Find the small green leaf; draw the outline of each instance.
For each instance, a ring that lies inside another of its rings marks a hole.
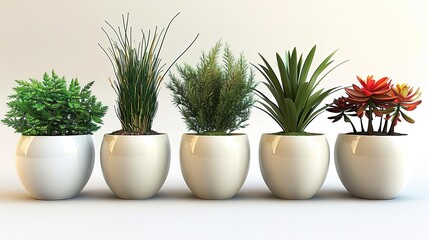
[[[405,112],[401,111],[401,114],[404,119],[405,120],[409,123],[413,123],[411,124],[415,123],[415,119],[414,121],[412,118],[405,114],[403,113]]]

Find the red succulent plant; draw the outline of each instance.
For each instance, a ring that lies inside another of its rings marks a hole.
[[[388,77],[384,77],[378,80],[374,80],[373,75],[367,77],[366,81],[362,80],[358,75],[357,78],[361,85],[361,88],[353,83],[352,88],[345,89],[348,96],[349,101],[362,105],[360,107],[357,111],[357,114],[361,119],[364,115],[365,112],[368,117],[368,127],[367,132],[372,135],[374,130],[372,125],[373,113],[378,117],[383,116],[379,108],[385,108],[388,103],[396,98],[395,96],[391,96],[387,94],[391,89],[391,81]],[[366,112],[367,108],[369,110]]]
[[[414,123],[414,120],[404,113],[404,111],[413,111],[422,101],[418,100],[421,95],[420,88],[415,91],[406,84],[391,85],[391,81],[388,77],[384,77],[377,80],[371,75],[364,80],[358,76],[357,78],[361,86],[353,84],[351,87],[345,89],[347,96],[334,99],[333,103],[328,106],[327,111],[337,114],[328,118],[335,122],[343,118],[345,122],[350,122],[353,128],[353,132],[357,133],[356,129],[353,124],[349,116],[358,116],[361,124],[362,133],[370,135],[377,134],[385,134],[394,135],[394,128],[402,118],[409,123]],[[373,128],[373,117],[380,117],[380,124],[377,133]],[[362,119],[365,115],[368,119],[368,126],[365,133]],[[389,131],[387,133],[388,120],[392,121]]]
[[[350,101],[361,102],[367,102],[370,98],[379,100],[383,100],[386,95],[386,93],[390,91],[391,81],[388,77],[384,77],[378,80],[374,80],[372,75],[367,77],[365,82],[361,77],[357,76],[358,81],[361,83],[362,87],[358,87],[357,85],[353,84],[351,89],[346,89],[347,94],[350,96]]]
[[[392,117],[392,123],[389,132],[393,134],[395,125],[396,126],[399,120],[400,122],[402,117],[406,121],[410,123],[416,122],[410,117],[403,112],[403,110],[410,111],[414,110],[422,101],[417,99],[419,99],[421,95],[420,88],[419,88],[414,92],[412,87],[411,87],[406,84],[398,84],[391,87],[391,91],[387,95],[396,97],[392,104],[392,106],[385,111],[388,115],[388,119]],[[391,116],[391,112],[393,115]]]
[[[339,97],[341,98],[335,99],[334,99],[333,103],[325,110],[334,113],[338,114],[327,118],[334,120],[331,122],[336,122],[343,118],[345,122],[349,122],[350,123],[352,127],[354,132],[356,132],[356,129],[354,125],[350,119],[349,116],[356,116],[356,113],[352,113],[356,111],[356,104],[351,102],[350,101],[349,99],[344,97]]]

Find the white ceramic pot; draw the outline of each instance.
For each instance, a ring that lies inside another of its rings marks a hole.
[[[94,162],[94,147],[91,135],[74,135],[72,136],[21,136],[18,143],[16,151],[16,166],[18,175],[23,185],[26,189],[34,198],[44,200],[52,200],[65,199],[73,197],[80,193],[88,181],[93,170]]]
[[[187,185],[196,197],[204,199],[227,199],[233,197],[241,188],[247,176],[249,168],[250,149],[247,135],[243,134],[237,134],[221,136],[208,136],[189,134],[184,134],[181,139],[180,152],[180,161],[182,174]]]
[[[167,134],[149,135],[112,135],[106,134],[103,139],[100,154],[102,171],[105,180],[108,186],[117,197],[125,199],[142,199],[149,198],[155,195],[164,183],[168,174],[170,163],[170,144]]]
[[[307,199],[313,197],[324,183],[327,174],[329,163],[329,147],[325,135],[297,136],[290,136],[274,134],[262,134],[260,142],[259,156],[260,162],[260,168],[264,181],[273,194],[279,198],[290,199]]]
[[[396,197],[405,187],[409,179],[413,164],[411,155],[412,148],[409,148],[409,138],[406,136],[372,136],[345,134],[339,134],[336,141],[335,150],[335,164],[337,172],[343,184],[350,194],[356,197],[370,199],[391,199]]]

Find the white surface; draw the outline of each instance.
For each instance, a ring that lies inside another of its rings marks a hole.
[[[20,184],[15,171],[14,152],[19,135],[0,124],[0,239],[141,239],[145,236],[162,239],[236,239],[240,238],[255,239],[277,238],[300,239],[421,239],[428,238],[429,206],[429,157],[424,154],[427,147],[426,136],[429,131],[427,103],[429,84],[427,71],[429,64],[429,3],[421,0],[299,1],[285,0],[257,1],[253,0],[181,1],[157,0],[116,1],[88,0],[63,1],[45,0],[36,1],[0,0],[0,117],[6,112],[5,104],[16,79],[40,78],[45,71],[55,70],[69,79],[76,77],[83,83],[96,80],[93,91],[110,108],[103,127],[93,136],[96,149],[100,147],[102,135],[120,128],[113,109],[115,98],[107,77],[114,77],[109,61],[96,43],[107,44],[107,40],[100,29],[108,19],[115,26],[120,24],[120,14],[130,12],[132,25],[136,30],[140,27],[146,29],[165,25],[176,12],[181,12],[171,28],[162,53],[163,58],[168,64],[200,32],[200,37],[190,51],[178,62],[197,63],[202,50],[209,50],[221,37],[237,54],[242,50],[250,62],[259,63],[258,51],[273,64],[276,51],[281,53],[296,46],[300,52],[307,53],[314,44],[318,45],[315,61],[319,61],[336,49],[340,49],[333,59],[339,61],[351,59],[332,73],[321,85],[328,87],[356,83],[355,75],[374,74],[377,79],[387,75],[397,82],[407,82],[415,87],[420,86],[423,92],[423,103],[410,115],[417,121],[414,125],[403,123],[397,126],[397,131],[409,133],[413,143],[412,151],[416,153],[416,167],[409,185],[397,199],[390,201],[368,201],[349,198],[337,177],[332,159],[326,182],[314,199],[303,201],[285,201],[271,198],[259,171],[257,150],[261,133],[280,131],[274,122],[260,111],[253,110],[249,126],[241,131],[248,133],[251,150],[250,168],[247,180],[236,198],[225,201],[205,201],[192,199],[180,173],[179,154],[180,136],[187,131],[178,110],[172,105],[170,94],[166,88],[161,89],[158,115],[155,119],[154,130],[169,133],[172,153],[169,175],[158,197],[145,201],[127,201],[114,199],[103,179],[99,161],[96,160],[93,175],[80,197],[65,201],[47,202],[31,200]],[[346,123],[331,124],[326,118],[329,114],[324,114],[309,125],[309,131],[326,133],[332,151],[337,133],[352,131]]]

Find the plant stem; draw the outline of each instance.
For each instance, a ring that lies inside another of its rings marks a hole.
[[[357,131],[353,123],[350,121],[350,123],[353,129],[353,132],[356,133]]]
[[[383,131],[381,132],[386,133],[387,133],[388,121],[386,118],[384,122],[386,122],[384,124]]]
[[[383,118],[384,117],[380,116],[380,121],[378,131],[380,133],[382,129]]]
[[[373,135],[374,132],[372,122],[373,118],[372,120],[372,108],[371,103],[369,103],[368,108],[369,109],[368,112],[368,127],[367,131],[368,135]]]
[[[400,106],[401,105],[397,105],[397,107],[392,119],[392,123],[389,130],[388,135],[393,135],[394,133],[395,122],[396,122],[399,116]]]

